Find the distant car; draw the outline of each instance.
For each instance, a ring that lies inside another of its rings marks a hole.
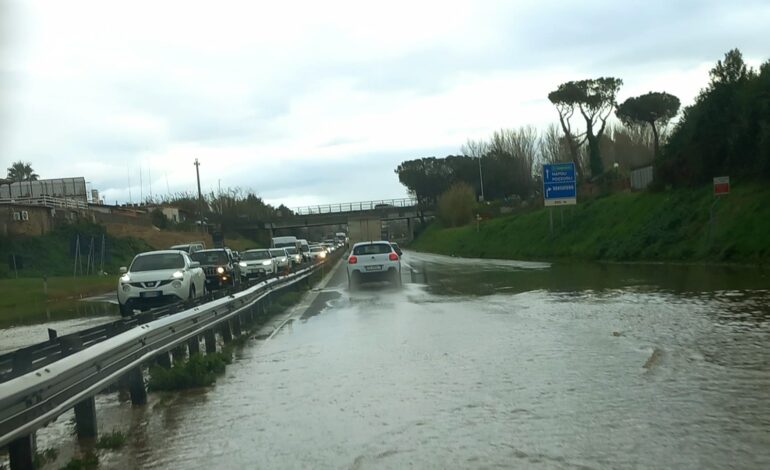
[[[205,295],[206,291],[204,271],[196,261],[192,260],[188,254],[177,250],[163,250],[143,253],[136,256],[128,268],[124,267],[119,268],[122,274],[118,282],[117,294],[120,313],[124,316],[132,315],[134,309],[145,309],[179,301],[189,301]]]
[[[355,289],[361,282],[387,280],[397,286],[401,286],[401,267],[400,258],[388,241],[374,241],[355,244],[348,259],[347,270],[349,289]]]
[[[191,243],[184,244],[174,245],[169,248],[171,250],[176,250],[183,251],[189,254],[205,249],[205,245],[201,242],[189,242]]]
[[[291,262],[291,266],[292,268],[301,266],[303,262],[303,256],[297,248],[293,247],[287,247],[283,249],[285,249],[288,255]]]
[[[291,267],[291,262],[288,254],[284,248],[273,248],[269,250],[269,251],[276,265],[277,271],[279,273],[285,273],[290,271]]]
[[[241,259],[239,263],[242,278],[247,280],[257,278],[264,278],[273,276],[277,271],[275,263],[269,250],[265,249],[253,249],[245,251],[241,255]]]
[[[374,206],[374,209],[380,209],[393,208],[395,207],[391,204],[383,203],[379,203]]]
[[[327,250],[327,254],[332,254],[335,249],[334,245],[326,242],[321,243],[319,245],[323,247]]]
[[[310,245],[310,254],[312,262],[315,263],[323,261],[327,257],[328,253],[326,247],[319,245]]]
[[[397,253],[399,257],[403,256],[403,253],[398,244],[399,243],[394,242],[391,242],[390,244],[395,252]]]
[[[221,248],[216,249],[208,249],[195,252],[190,256],[194,261],[198,261],[205,272],[206,278],[206,285],[208,289],[218,288],[228,286],[236,286],[240,281],[241,276],[240,267],[233,257],[232,253],[229,249]]]

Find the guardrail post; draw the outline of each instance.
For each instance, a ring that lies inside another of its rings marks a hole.
[[[189,356],[191,356],[194,354],[199,354],[200,352],[200,345],[199,338],[197,335],[188,340],[188,344]]]
[[[224,321],[222,322],[221,323],[221,332],[223,339],[224,343],[230,343],[232,340],[232,334],[231,330],[230,323],[229,321]]]
[[[233,335],[238,338],[242,334],[241,323],[239,315],[234,315],[230,321]]]
[[[11,470],[30,470],[34,468],[34,457],[36,444],[35,435],[36,434],[33,433],[20,437],[12,441],[8,445],[8,450]]]
[[[93,396],[83,400],[75,405],[74,409],[75,413],[76,429],[78,438],[92,438],[97,436],[97,424],[95,404],[95,399]]]
[[[18,350],[20,351],[15,352],[12,358],[12,369],[15,376],[22,375],[32,369],[32,357],[31,352],[22,350]]]
[[[171,368],[171,359],[170,355],[168,351],[165,351],[156,356],[156,363],[160,366],[166,368]]]
[[[206,354],[216,353],[216,336],[214,328],[204,331],[204,338],[205,348]]]
[[[143,405],[147,403],[147,392],[145,386],[141,367],[137,367],[132,369],[125,375],[128,383],[129,392],[131,399],[133,405]]]

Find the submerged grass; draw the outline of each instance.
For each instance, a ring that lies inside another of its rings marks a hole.
[[[456,228],[446,228],[434,223],[411,245],[415,250],[467,257],[520,259],[570,259],[624,261],[665,261],[688,262],[700,261],[724,263],[767,264],[770,258],[770,188],[757,184],[735,184],[728,196],[716,201],[709,188],[675,190],[657,193],[622,193],[580,202],[575,206],[553,208],[554,230],[550,231],[549,207],[481,222],[479,233],[474,225]],[[713,207],[714,223],[709,223]]]
[[[99,463],[99,459],[97,453],[89,452],[81,457],[72,459],[65,465],[60,468],[60,470],[94,470],[98,468]]]
[[[121,448],[125,443],[127,438],[125,434],[119,431],[114,430],[109,433],[107,433],[100,435],[95,445],[96,449],[104,449],[115,450]]]
[[[167,368],[157,365],[150,367],[150,379],[147,386],[150,391],[163,391],[180,390],[214,385],[216,376],[224,372],[227,364],[231,364],[232,354],[229,350],[221,352],[206,354],[194,354],[186,360],[175,361],[172,368]]]

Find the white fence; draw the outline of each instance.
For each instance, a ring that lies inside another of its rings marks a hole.
[[[643,190],[652,183],[653,179],[653,168],[650,164],[650,166],[644,167],[637,169],[631,171],[631,178],[630,176],[631,188],[634,190]]]
[[[0,204],[36,206],[42,206],[52,208],[87,209],[88,209],[88,204],[82,200],[65,198],[59,198],[48,196],[41,196],[39,197],[27,197],[5,198],[0,199]]]

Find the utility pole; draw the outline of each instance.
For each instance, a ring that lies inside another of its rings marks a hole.
[[[484,191],[483,178],[481,160],[481,155],[479,155],[478,159],[480,183],[481,201],[482,203],[484,200]]]
[[[200,182],[199,168],[200,164],[197,157],[194,162],[196,169],[197,187],[198,191],[199,207],[199,220],[201,232],[203,232],[203,201],[201,189]]]

